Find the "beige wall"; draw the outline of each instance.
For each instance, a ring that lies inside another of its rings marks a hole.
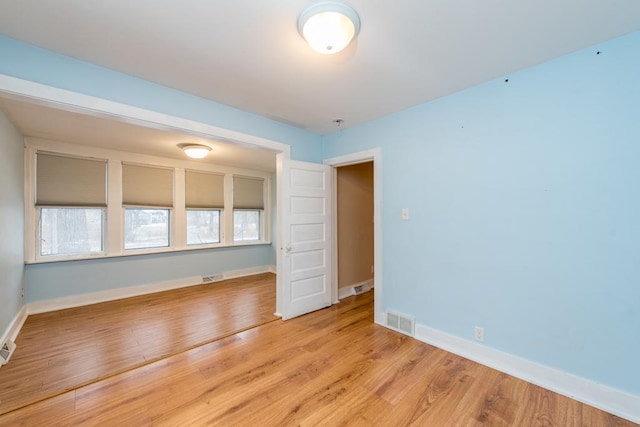
[[[344,287],[360,283],[373,278],[372,268],[374,260],[373,197],[373,162],[340,167],[337,170],[338,243],[338,287]]]

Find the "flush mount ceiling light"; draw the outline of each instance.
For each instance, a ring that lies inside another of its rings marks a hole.
[[[198,159],[206,157],[211,148],[205,145],[193,144],[188,144],[190,145],[185,145],[181,147],[187,156]]]
[[[314,50],[320,53],[327,54],[333,54],[339,52],[344,49],[359,32],[360,28],[360,19],[356,11],[351,7],[343,3],[335,1],[323,1],[312,5],[303,11],[298,19],[298,31]]]

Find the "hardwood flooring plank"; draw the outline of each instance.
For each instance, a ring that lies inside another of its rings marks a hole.
[[[327,405],[320,407],[301,421],[300,426],[338,426],[342,427],[363,426],[372,426],[381,425],[379,420],[392,409],[392,405],[367,389],[358,385],[347,391],[341,404]]]
[[[582,426],[582,405],[575,401],[532,384],[526,384],[525,389],[524,401],[527,403],[519,415],[517,422],[526,420],[532,426]]]
[[[75,414],[75,405],[76,391],[71,391],[20,409],[20,410],[0,415],[0,427],[16,427],[21,426],[38,427],[43,426],[52,427],[73,425],[71,420]]]
[[[526,403],[524,396],[527,383],[484,366],[479,366],[474,377],[474,383],[469,389],[453,413],[451,419],[453,425],[470,426],[481,426],[485,425],[498,426],[508,426],[517,425],[515,418],[518,413]]]
[[[225,426],[461,426],[544,426],[631,427],[635,424],[387,329],[373,323],[373,292],[344,299],[339,305],[284,322],[277,320],[158,360],[1,415],[0,426],[30,425],[35,426],[99,425],[164,426],[218,425]],[[198,329],[215,317],[207,317],[204,323],[183,309],[186,326],[167,329],[167,342],[175,334],[183,334],[188,341],[194,324]],[[46,370],[64,372],[60,364],[44,359],[30,362],[37,369],[27,378],[41,387]],[[109,328],[100,320],[91,328],[74,328],[75,332],[84,335],[90,330],[106,333]],[[141,329],[146,316],[138,306],[132,305],[137,313],[126,322],[138,321]],[[160,301],[148,301],[144,304],[165,316],[166,312]],[[89,361],[97,355],[86,349],[79,352]],[[164,323],[157,318],[152,330]],[[108,312],[103,315],[114,320]]]
[[[467,371],[473,368],[473,363],[467,360],[451,354],[446,354],[429,372],[423,380],[411,389],[399,403],[381,421],[381,425],[423,426],[428,425],[438,426],[447,424],[453,411],[475,380]]]
[[[52,396],[200,345],[279,318],[273,315],[275,308],[275,275],[267,273],[257,275],[114,301],[29,316],[16,341],[18,347],[10,362],[0,370],[0,414],[8,412]]]
[[[388,402],[394,405],[400,402],[408,391],[422,379],[421,373],[427,370],[443,357],[444,353],[434,347],[426,345],[409,346],[403,351],[398,351],[394,352],[392,360],[385,360],[384,367],[380,375],[370,377],[364,384],[364,386]]]

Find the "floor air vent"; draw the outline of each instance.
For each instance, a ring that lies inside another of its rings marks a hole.
[[[203,284],[217,282],[223,280],[224,278],[223,274],[215,274],[217,275],[206,276],[202,276],[202,282]]]
[[[391,312],[387,312],[386,321],[387,326],[399,332],[409,335],[413,337],[415,333],[415,320],[414,318]]]
[[[339,289],[339,294],[338,298],[341,299],[351,296],[355,295],[359,295],[367,292],[371,290],[372,286],[367,282],[364,282],[357,285],[353,285],[345,287]]]
[[[353,287],[354,293],[356,295],[358,295],[369,291],[371,288],[368,283],[363,283],[365,284],[358,285]]]
[[[8,362],[16,347],[15,343],[12,342],[14,341],[8,340],[0,349],[0,365],[4,365]]]

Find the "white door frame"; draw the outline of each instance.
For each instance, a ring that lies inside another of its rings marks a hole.
[[[220,140],[240,145],[251,146],[269,149],[276,152],[276,174],[277,186],[276,193],[277,215],[279,215],[284,197],[288,195],[287,187],[283,187],[284,177],[282,173],[283,168],[290,160],[291,147],[287,144],[171,115],[95,97],[6,75],[0,73],[0,96],[67,111],[93,116],[155,129],[173,131],[206,138]],[[283,287],[278,270],[276,290],[276,314],[278,314],[280,298],[283,291]],[[278,237],[276,242],[280,245],[282,240]],[[282,268],[277,260],[277,269]],[[281,231],[280,223],[278,227],[278,235]],[[275,248],[279,254],[279,248]]]
[[[325,159],[323,163],[333,167],[334,176],[333,185],[333,220],[334,224],[333,229],[333,299],[334,303],[338,302],[337,259],[337,205],[336,201],[337,195],[337,179],[334,178],[337,174],[337,167],[373,161],[374,181],[374,321],[380,325],[384,325],[384,317],[382,299],[383,292],[382,263],[382,165],[382,154],[380,148]]]

